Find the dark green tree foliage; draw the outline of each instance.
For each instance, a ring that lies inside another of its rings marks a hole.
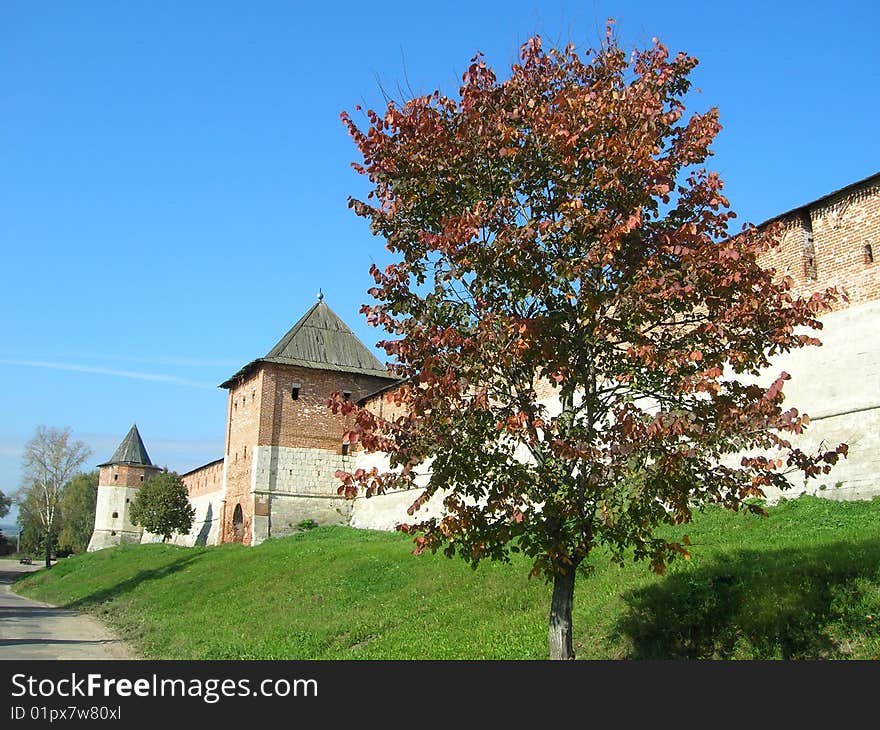
[[[0,490],[0,518],[5,517],[8,513],[12,502],[11,498],[6,496],[2,490]],[[9,541],[4,534],[0,530],[0,554],[6,554],[11,551]]]
[[[32,495],[28,500],[18,502],[18,514],[17,523],[20,530],[20,553],[35,556],[45,554],[47,534],[40,518],[36,511],[35,499]],[[55,545],[59,532],[63,527],[63,516],[59,514],[53,524],[52,531],[48,535],[51,545]]]
[[[98,486],[98,470],[77,475],[65,485],[61,501],[62,525],[58,535],[58,550],[76,553],[85,552],[94,527],[95,514]]]
[[[180,476],[175,472],[170,472],[166,470],[146,481],[140,489],[131,509],[131,522],[140,525],[149,531],[162,537],[165,542],[176,532],[182,534],[187,533],[192,526],[195,510],[189,503],[187,491]]]

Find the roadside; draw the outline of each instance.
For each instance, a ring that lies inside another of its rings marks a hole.
[[[44,659],[49,660],[87,660],[138,659],[133,650],[96,619],[70,610],[56,607],[20,596],[11,591],[11,585],[20,574],[41,569],[40,564],[24,565],[3,559],[0,563],[0,660]]]

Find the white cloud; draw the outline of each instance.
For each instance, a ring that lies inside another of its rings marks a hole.
[[[116,369],[69,363],[65,363],[29,360],[0,359],[0,364],[15,366],[42,368],[134,379],[201,389],[215,389],[217,384],[208,384],[168,375]]]
[[[133,356],[104,353],[92,354],[82,355],[83,358],[87,358],[125,362],[131,362],[199,368],[237,368],[241,363],[235,360],[218,360],[178,357],[157,355],[153,356]],[[81,357],[74,353],[73,357]]]

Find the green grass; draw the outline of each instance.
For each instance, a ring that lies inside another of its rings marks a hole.
[[[37,599],[93,613],[104,619],[147,658],[190,659],[545,659],[549,587],[541,581],[527,578],[528,562],[519,559],[509,564],[484,563],[475,572],[462,562],[437,555],[413,556],[407,536],[342,528],[320,528],[251,548],[234,545],[200,548],[153,545],[123,546],[63,560],[49,571],[41,570],[18,581],[15,590]],[[575,593],[574,632],[578,658],[710,658],[741,659],[880,658],[880,500],[844,503],[805,497],[772,507],[768,519],[710,508],[684,529],[692,541],[692,560],[676,562],[664,578],[651,574],[645,564],[611,565],[604,550],[593,554],[594,574],[579,576]]]

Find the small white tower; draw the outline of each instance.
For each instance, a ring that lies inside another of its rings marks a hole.
[[[125,543],[136,543],[140,541],[142,528],[131,523],[130,518],[131,505],[141,485],[161,470],[152,464],[136,426],[134,424],[108,462],[99,465],[99,478],[94,530],[88,546],[88,552]]]

